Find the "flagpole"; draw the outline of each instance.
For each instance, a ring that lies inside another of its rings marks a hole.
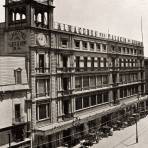
[[[142,15],[141,17],[141,32],[142,42],[143,44],[143,24]]]

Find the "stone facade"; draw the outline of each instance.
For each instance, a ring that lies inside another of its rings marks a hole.
[[[54,10],[53,0],[46,0],[41,2],[37,0],[12,2],[6,1],[6,22],[1,25],[2,31],[5,25],[5,32],[1,31],[0,34],[1,35],[0,40],[4,37],[6,46],[0,46],[0,54],[13,55],[22,55],[26,57],[26,69],[27,71],[31,97],[32,111],[31,115],[32,119],[31,121],[33,146],[43,147],[57,147],[63,143],[74,140],[74,135],[79,133],[79,136],[82,136],[90,130],[94,126],[99,127],[116,116],[121,116],[119,111],[121,109],[133,112],[132,107],[130,107],[137,103],[137,96],[140,96],[140,101],[146,105],[147,96],[144,96],[145,92],[144,57],[143,52],[144,48],[141,42],[108,34],[101,33],[92,30],[54,22],[53,19],[53,8]]]

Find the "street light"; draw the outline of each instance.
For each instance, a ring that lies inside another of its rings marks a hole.
[[[137,116],[139,112],[139,92],[137,96],[138,100],[137,105],[137,109],[136,122],[136,143],[138,143],[138,139],[139,139],[138,135],[138,131],[137,118],[139,116]]]
[[[11,148],[11,134],[9,132],[8,134],[9,146],[9,148]]]

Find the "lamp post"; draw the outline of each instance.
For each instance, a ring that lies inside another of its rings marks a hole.
[[[137,144],[139,139],[138,135],[138,131],[137,118],[139,116],[137,116],[139,112],[139,92],[137,96],[138,100],[137,105],[137,109],[136,122],[136,142]]]
[[[9,132],[8,134],[9,146],[9,148],[11,148],[11,136]]]

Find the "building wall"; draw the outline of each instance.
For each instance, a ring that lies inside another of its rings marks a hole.
[[[10,94],[9,97],[5,100],[0,101],[0,110],[1,108],[0,114],[1,118],[0,123],[0,128],[4,128],[7,127],[12,126],[12,120],[13,112],[12,114],[13,108],[12,99],[10,98]]]
[[[26,84],[28,83],[26,70],[25,63],[25,58],[23,57],[2,56],[0,58],[0,82],[1,82],[0,86],[5,85],[15,85],[15,77],[14,70],[18,69],[19,68],[23,69],[22,70],[22,84]]]

